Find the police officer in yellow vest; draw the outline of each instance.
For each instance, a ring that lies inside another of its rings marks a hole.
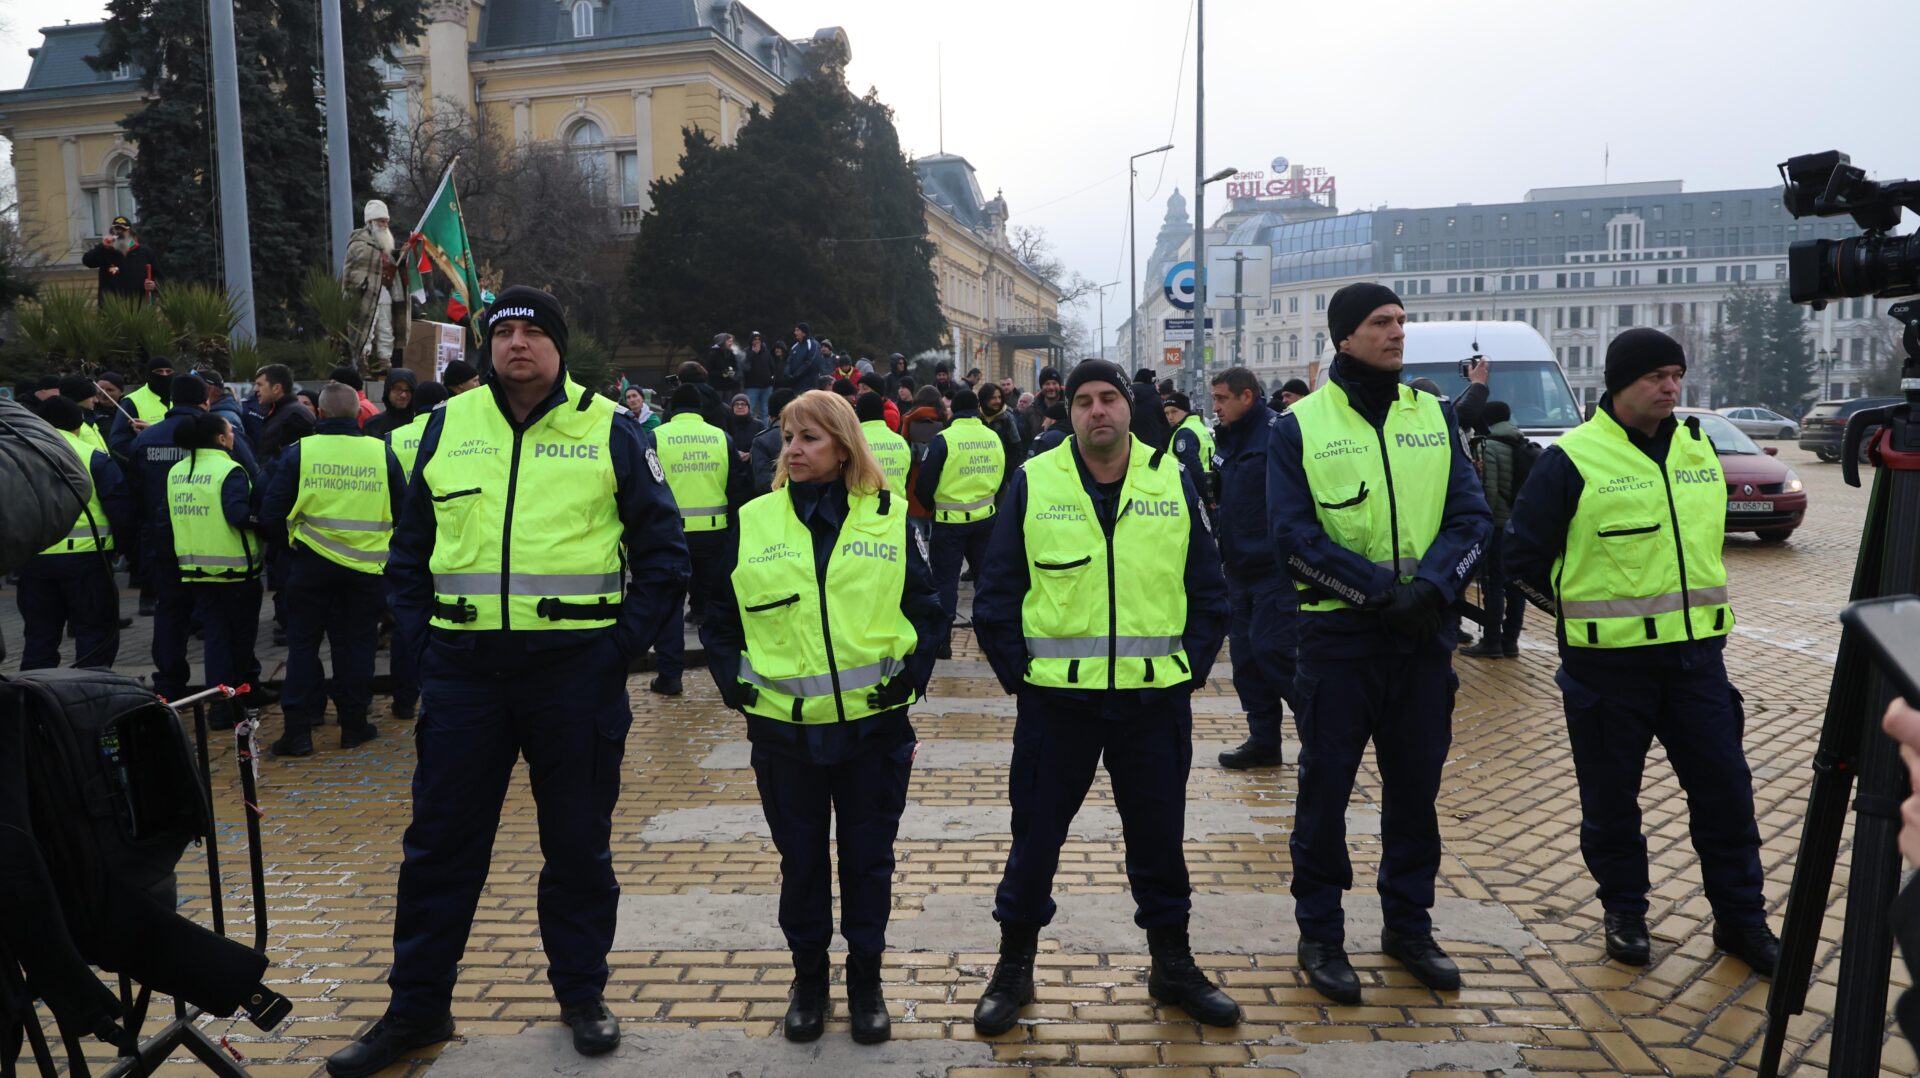
[[[1192,478],[1204,505],[1211,506],[1218,504],[1218,470],[1215,459],[1215,438],[1201,417],[1193,412],[1191,401],[1185,393],[1174,392],[1168,396],[1163,405],[1163,411],[1172,430],[1170,450]]]
[[[948,427],[933,437],[916,476],[914,493],[921,503],[932,511],[932,570],[950,621],[956,615],[962,558],[978,572],[985,558],[999,496],[1014,463],[1008,459],[1001,437],[982,422],[977,397],[971,389],[960,389],[951,395],[952,420]],[[943,639],[938,657],[950,657],[950,644]]]
[[[976,1030],[989,1037],[1010,1030],[1034,995],[1033,970],[1038,934],[1056,912],[1050,892],[1062,845],[1101,762],[1106,767],[1124,829],[1127,874],[1152,959],[1148,993],[1207,1025],[1234,1026],[1241,1009],[1196,967],[1189,947],[1190,886],[1183,845],[1187,779],[1192,753],[1191,691],[1205,683],[1227,630],[1228,600],[1217,551],[1201,515],[1191,480],[1170,456],[1130,434],[1132,407],[1125,372],[1105,360],[1084,360],[1071,371],[1066,389],[1074,435],[1059,448],[1028,459],[1014,476],[982,570],[973,614],[980,645],[1003,688],[1018,697],[1010,782],[1012,845],[993,911],[1001,930],[999,963],[972,1016]]]
[[[206,685],[250,686],[260,671],[255,647],[262,597],[263,546],[256,532],[256,494],[247,470],[233,455],[238,431],[221,415],[202,412],[185,418],[173,428],[173,442],[184,454],[165,474],[165,510],[173,562],[177,566],[180,590],[189,596],[202,629]]]
[[[85,434],[85,415],[77,402],[62,395],[41,402],[38,414],[56,429],[90,471],[93,493],[64,538],[33,557],[20,570],[16,599],[23,621],[21,661],[22,671],[58,666],[63,635],[70,626],[75,644],[74,667],[112,667],[119,645],[119,597],[111,567],[116,533],[128,528],[132,519],[130,496],[118,465]]]
[[[654,693],[677,697],[683,690],[685,627],[689,620],[697,625],[712,602],[716,589],[731,571],[735,549],[734,512],[747,501],[751,489],[747,464],[733,451],[726,431],[709,423],[703,416],[703,394],[699,386],[684,383],[676,388],[669,401],[670,419],[652,431],[659,459],[679,510],[691,558],[689,596],[692,618],[678,607],[654,644],[659,669],[649,686]]]
[[[626,693],[627,666],[656,635],[684,588],[687,554],[679,522],[649,437],[611,401],[587,392],[566,375],[567,325],[558,301],[544,292],[518,285],[502,291],[482,318],[492,365],[485,384],[432,412],[389,549],[386,578],[399,625],[395,646],[420,650],[423,705],[415,731],[418,759],[395,908],[391,1001],[382,1020],[327,1062],[334,1078],[365,1078],[410,1049],[449,1038],[456,973],[487,875],[502,804],[518,758],[527,760],[545,862],[539,879],[538,917],[551,985],[577,1051],[593,1056],[617,1048],[620,1028],[603,1002],[619,892],[610,854],[610,831],[631,714]]]
[[[1741,695],[1729,682],[1722,655],[1733,621],[1722,554],[1728,488],[1713,445],[1695,418],[1675,421],[1687,361],[1680,343],[1650,327],[1620,333],[1606,349],[1605,394],[1593,417],[1548,448],[1532,468],[1502,538],[1504,570],[1536,594],[1557,599],[1561,690],[1582,804],[1581,848],[1604,909],[1604,943],[1611,958],[1635,966],[1650,962],[1649,867],[1638,799],[1647,749],[1658,737],[1689,800],[1689,828],[1714,918],[1713,943],[1765,976],[1772,973],[1779,945],[1767,923],[1751,777],[1743,749],[1744,713]]]
[[[315,433],[282,451],[261,501],[262,530],[288,547],[288,658],[281,699],[286,731],[271,747],[276,756],[308,756],[314,751],[310,731],[320,723],[329,690],[341,730],[341,748],[352,748],[378,735],[369,718],[379,620],[386,603],[382,580],[392,528],[400,513],[405,482],[398,459],[382,439],[365,435],[358,421],[358,394],[350,387],[333,382],[319,392],[320,419]],[[333,663],[330,679],[322,668],[319,651],[323,634],[330,644]]]
[[[873,452],[887,478],[888,488],[904,499],[908,478],[912,464],[912,451],[905,438],[887,427],[885,420],[885,401],[875,393],[861,393],[855,404],[856,413],[860,420],[860,429],[868,446]]]
[[[424,382],[415,387],[413,401],[415,416],[410,422],[387,433],[386,441],[398,461],[403,480],[411,480],[427,422],[435,409],[452,397],[444,383]],[[389,664],[391,684],[392,714],[401,721],[411,721],[415,716],[419,695],[418,669],[414,650],[406,647],[389,647]]]
[[[1385,922],[1381,948],[1432,989],[1459,987],[1459,969],[1435,941],[1430,913],[1441,852],[1435,804],[1450,738],[1456,680],[1450,661],[1456,640],[1446,613],[1470,581],[1491,530],[1491,515],[1449,404],[1401,383],[1405,313],[1396,294],[1377,283],[1353,283],[1336,292],[1328,306],[1329,336],[1338,349],[1327,384],[1283,413],[1268,440],[1268,511],[1279,557],[1300,595],[1294,715],[1302,742],[1296,824],[1290,843],[1301,964],[1312,988],[1340,1003],[1359,1002],[1360,983],[1345,953],[1342,895],[1353,883],[1343,819],[1368,740],[1372,740],[1384,786],[1383,853],[1378,882]]]
[[[897,826],[904,806],[916,742],[907,709],[925,690],[946,620],[926,564],[924,540],[908,527],[906,496],[890,485],[858,429],[855,412],[840,395],[818,390],[802,393],[779,412],[783,446],[772,490],[741,509],[738,562],[719,587],[701,631],[715,680],[728,706],[744,711],[760,797],[781,862],[780,924],[792,952],[795,975],[783,1033],[796,1042],[818,1038],[826,1016],[834,909],[829,843],[837,824],[842,934],[847,942],[846,980],[852,1037],[863,1044],[888,1039],[890,1022],[880,984]]]

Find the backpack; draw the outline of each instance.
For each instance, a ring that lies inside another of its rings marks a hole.
[[[1507,436],[1489,436],[1498,441],[1512,449],[1514,464],[1514,477],[1513,488],[1516,499],[1524,487],[1533,466],[1543,453],[1541,447],[1524,436],[1517,437]]]
[[[44,669],[18,675],[11,683],[20,690],[27,729],[28,797],[33,823],[54,884],[77,938],[86,938],[101,925],[105,915],[102,881],[111,878],[153,894],[171,908],[175,866],[188,845],[211,836],[212,816],[193,746],[177,714],[133,679],[96,670]]]
[[[0,517],[0,571],[11,572],[66,534],[84,509],[93,486],[89,470],[55,429],[16,401],[0,399],[0,504],[9,507]]]

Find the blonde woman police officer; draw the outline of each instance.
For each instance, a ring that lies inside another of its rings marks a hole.
[[[907,709],[925,690],[946,621],[917,533],[908,528],[906,495],[890,487],[849,403],[833,393],[815,390],[800,395],[779,414],[783,445],[771,491],[747,504],[739,513],[739,548],[734,570],[717,588],[701,632],[711,671],[727,705],[745,713],[758,789],[783,867],[779,919],[793,955],[795,975],[783,1032],[792,1041],[811,1041],[822,1034],[828,999],[827,950],[834,925],[829,820],[837,817],[843,934],[849,945],[846,977],[852,1036],[863,1044],[887,1040],[890,1020],[879,988],[897,827],[905,802],[916,741]]]

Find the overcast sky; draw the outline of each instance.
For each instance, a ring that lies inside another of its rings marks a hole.
[[[1265,169],[1277,155],[1336,175],[1341,209],[1517,200],[1531,187],[1616,181],[1682,179],[1690,191],[1773,184],[1776,163],[1793,154],[1837,147],[1879,178],[1920,175],[1910,116],[1920,97],[1897,52],[1917,21],[1913,0],[1608,0],[1294,3],[1289,0],[1206,0],[1207,168]],[[844,26],[854,48],[849,80],[857,91],[874,87],[895,110],[903,145],[914,156],[942,147],[938,70],[945,68],[944,148],[971,160],[987,197],[1003,188],[1015,223],[1044,227],[1068,265],[1098,283],[1120,280],[1107,302],[1108,334],[1125,311],[1126,156],[1172,141],[1174,152],[1141,161],[1139,239],[1144,258],[1175,186],[1191,199],[1195,171],[1194,66],[1190,0],[977,0],[944,6],[888,0],[754,0],[749,6],[791,39],[830,25]],[[0,43],[0,88],[20,86],[40,25],[101,17],[99,0],[8,0],[0,9],[11,35]],[[1082,312],[1091,327],[1099,317],[1091,300]],[[1215,185],[1208,218],[1223,205]]]

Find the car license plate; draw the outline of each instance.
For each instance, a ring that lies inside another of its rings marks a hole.
[[[1729,501],[1727,511],[1737,513],[1745,512],[1760,513],[1770,513],[1775,509],[1771,501]]]

